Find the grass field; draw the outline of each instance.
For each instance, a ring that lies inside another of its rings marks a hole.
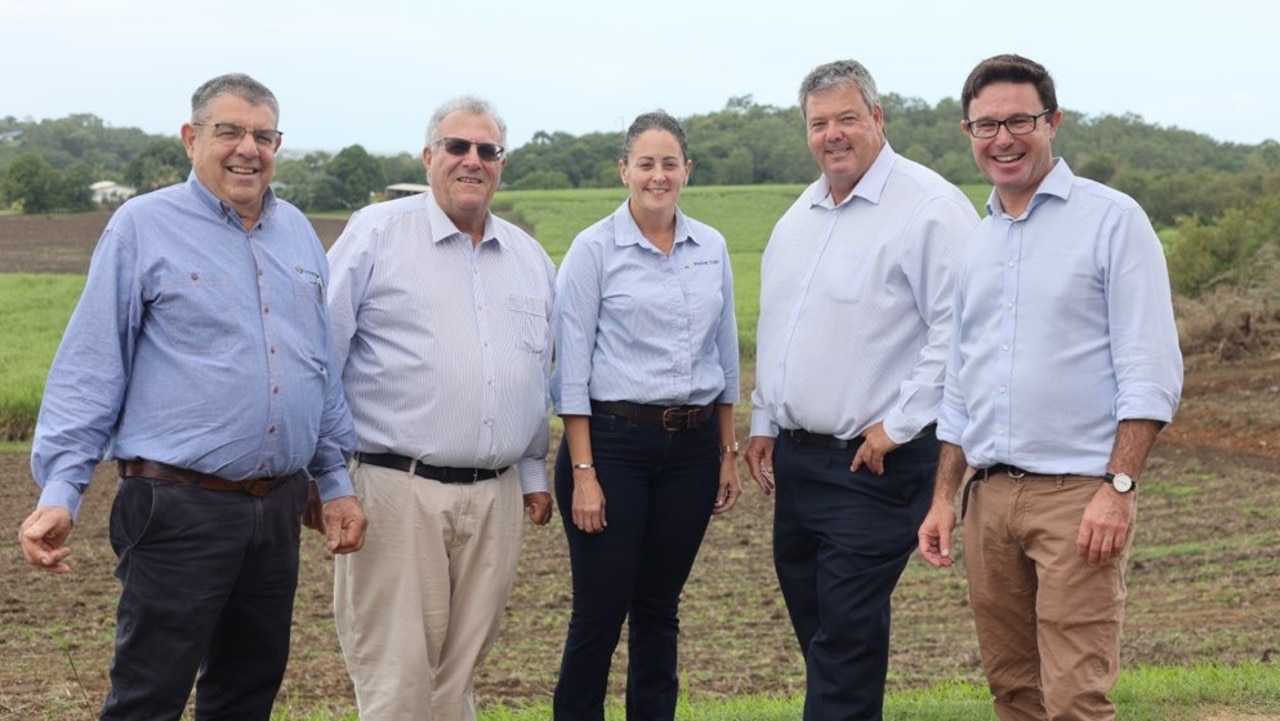
[[[1280,721],[1280,570],[1274,550],[1280,536],[1280,357],[1264,343],[1256,354],[1228,363],[1213,354],[1189,357],[1183,407],[1152,453],[1143,490],[1122,653],[1125,669],[1116,696],[1125,721]],[[778,721],[797,718],[803,673],[773,574],[768,543],[773,500],[756,493],[750,482],[740,506],[713,523],[682,602],[681,668],[689,699],[679,718],[694,721]],[[105,689],[117,583],[111,575],[114,559],[105,538],[113,471],[104,463],[86,499],[73,541],[75,573],[58,578],[24,566],[15,551],[7,555],[0,599],[0,720],[90,718]],[[896,592],[888,717],[894,721],[974,721],[991,718],[967,611],[963,571],[939,572],[913,560]],[[48,364],[84,280],[80,267],[106,217],[31,219],[42,234],[18,245],[5,236],[19,218],[0,218],[0,272],[28,264],[61,272],[0,275],[0,418],[33,415]],[[546,718],[569,607],[567,548],[556,517],[548,527],[527,530],[519,577],[502,635],[476,681],[485,721],[528,721]],[[350,721],[355,703],[338,653],[331,615],[331,563],[317,536],[307,534],[295,618],[293,655],[277,710],[277,721]],[[754,327],[759,255],[775,220],[801,188],[693,188],[687,190],[681,205],[688,214],[721,229],[729,240],[737,280],[739,320],[745,332]],[[558,260],[577,231],[616,208],[624,194],[619,190],[504,192],[497,199],[498,212],[530,228]],[[19,443],[0,444],[0,527],[14,529],[35,504],[26,449]],[[975,203],[985,199],[986,189],[966,189]],[[621,680],[616,672],[611,697],[621,698]],[[625,643],[614,662],[625,662]]]
[[[19,440],[30,436],[45,378],[67,320],[83,288],[83,275],[4,273],[0,275],[0,338],[6,339],[0,348],[0,362],[6,370],[0,377],[0,440]],[[796,198],[803,186],[762,186],[688,187],[682,195],[681,207],[688,215],[716,227],[728,241],[735,279],[735,299],[743,364],[751,366],[755,351],[755,327],[758,311],[760,258],[775,222]],[[613,212],[626,196],[623,188],[613,189],[546,191],[504,191],[495,198],[494,212],[531,230],[558,263],[576,234],[597,220]],[[973,186],[963,189],[975,203],[981,203],[988,191],[984,186]]]

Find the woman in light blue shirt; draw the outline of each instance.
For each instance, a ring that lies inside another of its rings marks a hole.
[[[610,664],[624,621],[629,623],[627,719],[672,719],[678,694],[677,663],[678,602],[711,516],[731,509],[740,494],[732,409],[739,396],[738,345],[731,270],[725,240],[718,231],[682,214],[676,203],[692,168],[683,129],[672,116],[658,110],[637,117],[626,134],[618,170],[630,194],[620,209],[578,234],[560,266],[554,319],[557,365],[552,382],[553,401],[566,429],[555,466],[555,489],[569,545],[573,579],[573,609],[553,705],[556,720],[602,719]]]

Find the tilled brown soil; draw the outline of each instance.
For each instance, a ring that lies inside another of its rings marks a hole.
[[[1259,355],[1224,363],[1207,356],[1189,358],[1183,407],[1153,452],[1142,487],[1138,536],[1131,571],[1124,654],[1126,665],[1269,661],[1280,655],[1280,566],[1275,552],[1280,533],[1280,356]],[[58,577],[26,567],[12,538],[38,496],[24,451],[0,452],[0,525],[10,540],[0,546],[0,720],[93,718],[106,690],[117,590],[106,527],[113,486],[112,470],[104,463],[88,494],[72,540],[72,574]],[[682,602],[681,666],[684,686],[694,699],[750,693],[790,694],[802,690],[803,669],[777,588],[770,557],[771,500],[759,495],[741,468],[748,492],[739,507],[713,523]],[[554,684],[570,601],[567,551],[557,518],[548,527],[527,529],[516,593],[510,602],[503,634],[478,676],[477,693],[482,704],[521,704],[548,699]],[[978,657],[967,610],[962,570],[932,570],[916,559],[905,574],[896,595],[891,687],[902,688],[951,679],[979,681]],[[304,565],[296,603],[293,655],[278,705],[303,715],[325,709],[349,714],[355,705],[333,630],[330,603],[331,563],[317,535],[308,533],[303,540]],[[64,218],[0,218],[0,272],[83,272],[105,214]],[[336,238],[343,221],[315,222],[326,244]],[[1228,709],[1206,709],[1204,719],[1251,719]],[[615,669],[625,662],[625,639],[615,659]],[[614,695],[622,697],[621,679],[615,671]]]

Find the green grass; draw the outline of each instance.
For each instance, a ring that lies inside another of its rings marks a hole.
[[[0,366],[4,371],[0,376],[0,441],[14,441],[29,437],[38,409],[46,376],[66,324],[84,286],[84,276],[58,275],[10,274],[0,276],[0,336],[4,341],[0,346]]]
[[[0,368],[6,369],[0,384],[0,441],[26,440],[33,428],[47,372],[66,323],[83,288],[84,277],[59,275],[9,275],[0,275],[0,338],[6,339],[0,351]],[[683,191],[680,207],[690,216],[717,228],[727,239],[735,278],[735,301],[744,369],[753,367],[755,348],[755,327],[758,314],[760,258],[775,223],[804,187],[799,185],[766,185],[758,186],[692,186]],[[605,189],[521,191],[502,191],[495,199],[494,212],[531,230],[556,262],[560,261],[577,233],[614,211],[626,196],[622,187]],[[985,186],[966,186],[963,190],[979,207],[990,190]],[[323,216],[345,218],[343,212]]]
[[[1248,709],[1253,713],[1280,713],[1280,665],[1259,663],[1238,665],[1202,664],[1191,667],[1141,667],[1123,672],[1112,697],[1118,708],[1117,716],[1128,721],[1197,721],[1220,709]],[[957,682],[943,682],[928,688],[891,693],[886,696],[885,719],[901,721],[988,721],[993,718],[989,693],[983,685]],[[803,697],[761,697],[745,696],[722,701],[681,701],[676,716],[684,721],[793,721],[802,715]],[[549,705],[544,703],[518,708],[496,707],[480,709],[477,721],[543,721],[551,717]],[[278,705],[273,721],[356,721],[355,713],[326,712],[297,714],[292,708]],[[610,704],[605,715],[608,721],[622,721],[626,715],[619,702]]]

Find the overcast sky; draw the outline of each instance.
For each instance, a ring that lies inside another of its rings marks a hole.
[[[730,97],[750,95],[762,105],[792,106],[800,79],[815,65],[838,58],[856,58],[870,69],[882,92],[934,102],[958,95],[965,76],[976,62],[995,53],[1017,52],[1045,64],[1057,81],[1059,104],[1090,116],[1132,113],[1151,123],[1203,133],[1217,140],[1252,144],[1280,137],[1280,7],[1264,1],[1169,2],[1000,0],[800,2],[713,0],[647,3],[559,0],[500,0],[445,3],[438,0],[0,0],[0,116],[37,120],[90,112],[112,125],[174,135],[189,113],[189,94],[203,81],[222,72],[245,71],[269,86],[279,98],[287,148],[335,150],[358,143],[373,153],[421,152],[426,121],[437,104],[462,93],[478,94],[491,100],[508,124],[511,148],[526,143],[536,131],[581,133],[623,130],[636,114],[660,107],[680,117],[722,109]]]

